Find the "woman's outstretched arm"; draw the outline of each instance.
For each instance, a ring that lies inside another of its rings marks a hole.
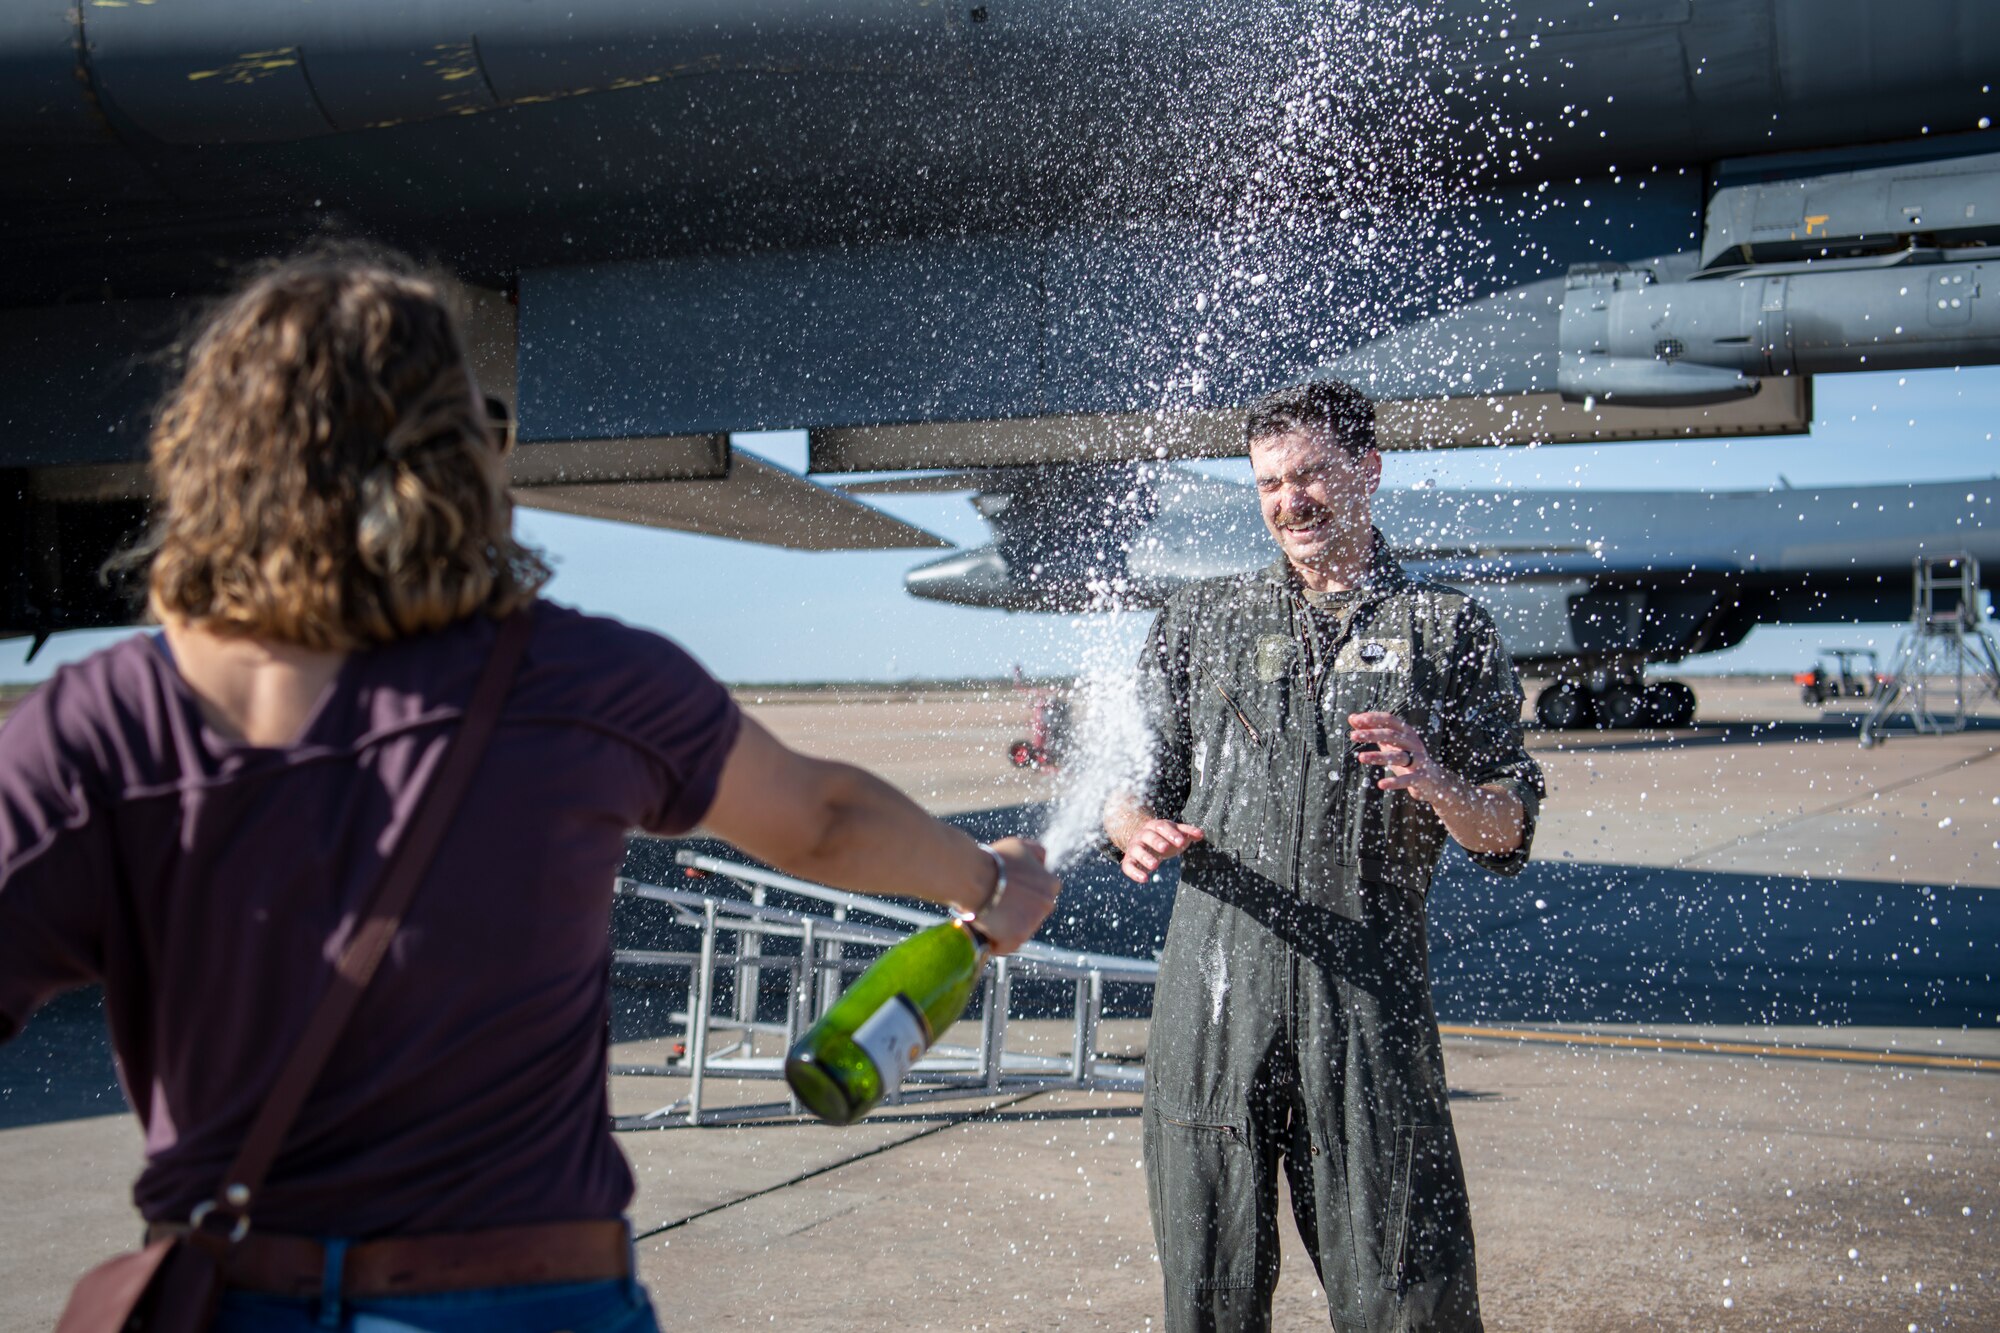
[[[979,924],[998,952],[1010,952],[1031,937],[1053,906],[1061,884],[1043,867],[1041,847],[1015,837],[992,844],[1007,863],[1008,886],[999,903],[982,912],[992,897],[998,871],[993,861],[969,835],[930,816],[896,788],[854,765],[807,757],[788,748],[747,715],[722,771],[715,798],[702,824],[706,830],[788,873],[857,892],[909,897],[979,913]]]

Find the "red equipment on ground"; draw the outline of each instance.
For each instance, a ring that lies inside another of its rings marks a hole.
[[[1023,678],[1017,665],[1014,672],[1016,688],[1029,696],[1028,737],[1014,741],[1009,748],[1009,758],[1015,767],[1051,769],[1060,767],[1066,757],[1073,731],[1070,702],[1061,687],[1030,687]]]

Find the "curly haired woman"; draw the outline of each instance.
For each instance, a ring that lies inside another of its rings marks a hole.
[[[737,709],[722,686],[668,639],[538,599],[548,569],[513,538],[503,456],[439,288],[395,257],[324,254],[290,261],[252,280],[211,317],[150,439],[157,524],[148,545],[150,608],[161,626],[62,670],[0,730],[0,1041],[57,991],[100,981],[124,1085],[144,1129],[146,1161],[134,1198],[154,1234],[173,1233],[210,1201],[321,994],[398,837],[433,778],[506,617],[528,617],[527,645],[478,766],[382,962],[245,1213],[255,1224],[229,1254],[219,1329],[339,1328],[648,1330],[655,1326],[621,1223],[634,1178],[609,1133],[606,1093],[610,887],[630,828],[675,835],[700,825],[767,862],[822,882],[981,909],[1003,870],[1013,885],[981,920],[1003,952],[1033,934],[1059,889],[1030,843],[1002,842],[996,858],[864,771],[795,755]]]

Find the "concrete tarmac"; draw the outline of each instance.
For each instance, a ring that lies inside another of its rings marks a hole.
[[[2000,1329],[2000,998],[2000,764],[2000,726],[1858,748],[1855,710],[1808,711],[1783,682],[1704,682],[1699,724],[1673,733],[1530,733],[1552,785],[1530,873],[1482,894],[1461,868],[1441,879],[1433,905],[1448,1075],[1472,1198],[1489,1329]],[[1146,1210],[1135,1095],[1052,1093],[888,1109],[847,1130],[794,1120],[621,1135],[637,1172],[641,1265],[667,1328],[1147,1329],[1160,1327],[1159,1282]],[[0,1058],[0,1330],[47,1328],[74,1274],[136,1239],[126,1187],[138,1164],[138,1136],[117,1095],[90,998],[54,1004]],[[873,766],[942,812],[989,831],[1038,819],[1058,780],[1008,766],[1004,748],[1023,728],[1021,697],[1005,689],[927,694],[768,692],[745,703],[788,742]],[[1157,889],[1123,889],[1096,870],[1064,900],[1086,904],[1052,931],[1095,929],[1126,893],[1135,953],[1164,921]],[[1325,1298],[1289,1225],[1275,1327],[1325,1328]],[[614,1077],[614,1110],[641,1112],[684,1094],[682,1079]],[[1108,1023],[1104,1049],[1143,1053],[1143,1020]],[[769,1101],[773,1083],[710,1083],[713,1101]],[[633,1034],[614,1059],[657,1055],[658,1034]],[[1058,1038],[1032,1021],[1015,1025],[1023,1040]]]

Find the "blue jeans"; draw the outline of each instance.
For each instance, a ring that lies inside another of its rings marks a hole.
[[[338,1294],[346,1241],[327,1241],[329,1291],[316,1298],[293,1298],[240,1290],[226,1291],[212,1333],[469,1333],[659,1333],[646,1291],[635,1279],[624,1279],[499,1287],[415,1296],[343,1300]]]
[[[630,1279],[485,1289],[431,1295],[335,1302],[330,1323],[324,1303],[234,1290],[226,1293],[212,1333],[318,1333],[330,1329],[345,1333],[556,1333],[659,1333],[654,1314],[644,1289]]]

